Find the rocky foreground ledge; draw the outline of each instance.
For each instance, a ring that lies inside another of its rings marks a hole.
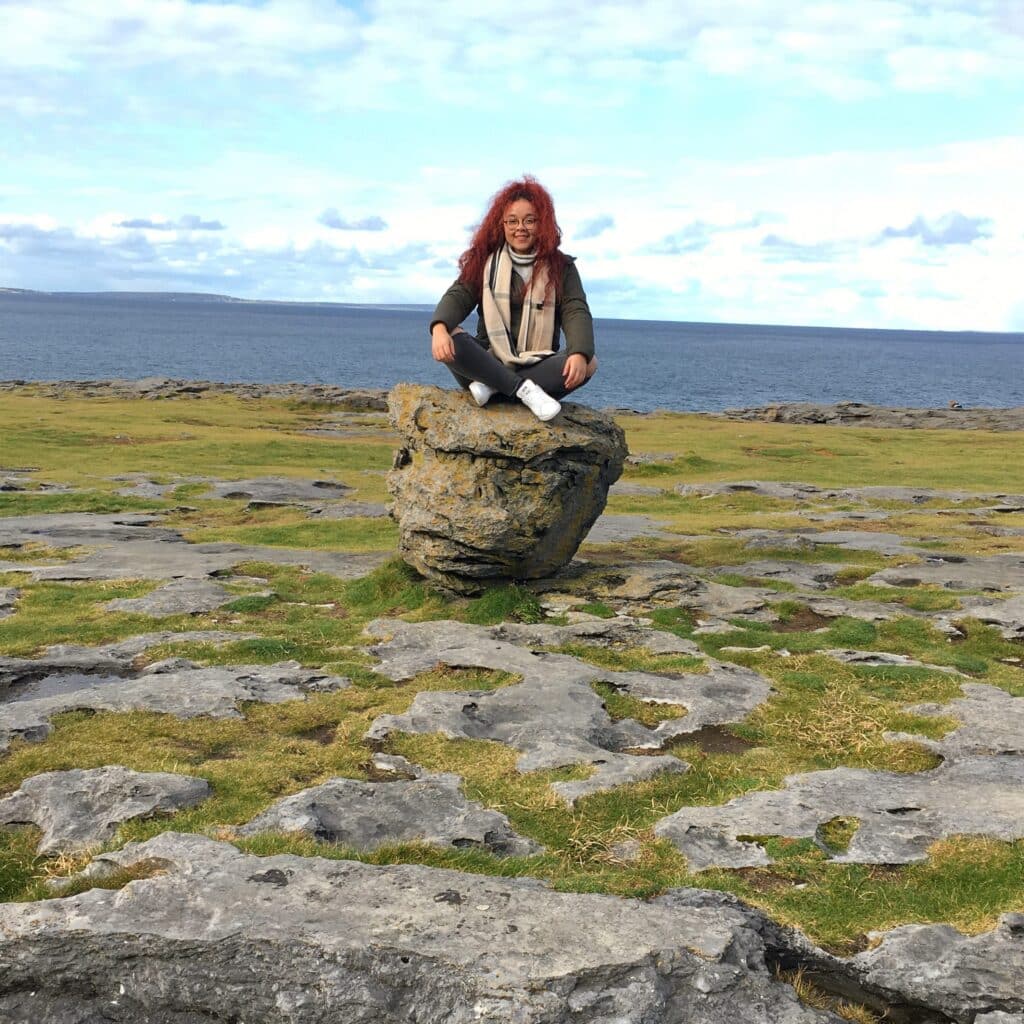
[[[0,906],[0,1020],[16,1024],[148,1021],[152,1024],[215,1024],[219,1022],[330,1024],[654,1024],[842,1024],[837,1015],[801,1004],[774,972],[777,967],[804,965],[832,986],[892,1012],[889,1019],[934,1024],[1019,1024],[1023,1005],[1014,984],[1021,970],[1021,915],[1004,915],[996,929],[971,938],[945,926],[909,926],[884,936],[873,950],[839,961],[726,894],[679,888],[647,902],[605,896],[554,892],[535,880],[478,876],[414,865],[373,866],[356,862],[284,855],[260,858],[200,835],[168,833],[97,858],[88,871],[94,877],[129,867],[149,874],[118,891],[96,889],[60,900]]]

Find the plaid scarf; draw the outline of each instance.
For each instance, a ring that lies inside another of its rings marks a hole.
[[[507,366],[524,366],[533,364],[554,353],[552,346],[555,322],[555,302],[545,296],[548,277],[546,267],[535,268],[525,289],[518,337],[513,339],[511,333],[511,291],[513,263],[509,249],[506,245],[488,257],[483,273],[482,308],[485,331],[493,354]]]

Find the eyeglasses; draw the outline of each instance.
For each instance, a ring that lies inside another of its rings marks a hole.
[[[529,215],[522,219],[514,216],[508,217],[504,220],[504,225],[513,230],[521,225],[527,228],[532,228],[537,225],[539,218],[533,215]]]

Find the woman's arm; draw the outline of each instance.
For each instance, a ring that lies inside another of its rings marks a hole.
[[[431,333],[437,324],[443,324],[449,332],[462,323],[477,305],[477,299],[468,287],[460,280],[456,280],[443,295],[436,307],[430,322]]]
[[[560,310],[561,327],[565,336],[567,356],[580,355],[588,362],[594,355],[593,321],[579,274],[573,261],[568,259],[563,274]]]
[[[456,280],[444,294],[436,307],[430,324],[432,356],[435,360],[447,363],[453,362],[455,355],[450,332],[465,319],[476,305],[476,300],[470,291],[460,280]]]

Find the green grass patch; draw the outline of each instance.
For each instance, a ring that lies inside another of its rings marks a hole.
[[[734,573],[722,573],[712,577],[712,582],[731,587],[745,587],[773,590],[780,593],[789,593],[798,589],[795,585],[786,581],[746,576]]]
[[[223,606],[223,611],[242,613],[259,613],[277,604],[280,599],[276,594],[265,595],[261,594],[255,594],[241,597]]]
[[[609,715],[613,720],[634,719],[644,725],[653,728],[663,721],[679,719],[686,716],[686,708],[675,705],[642,701],[623,692],[611,683],[603,682],[591,683],[592,688],[602,699]]]
[[[1024,842],[1004,843],[973,837],[957,837],[934,844],[927,862],[896,868],[880,866],[827,864],[821,851],[797,848],[792,855],[769,868],[747,871],[742,878],[725,878],[714,872],[714,882],[771,911],[778,921],[802,926],[815,941],[838,953],[851,953],[863,948],[867,931],[886,930],[905,922],[950,924],[972,934],[994,927],[999,915],[1024,905]],[[710,872],[700,876],[706,885]]]
[[[41,834],[39,828],[0,828],[0,902],[7,902],[17,899],[42,899],[46,893],[42,885],[43,859],[36,855],[36,850]]]
[[[458,610],[457,617],[466,622],[482,625],[496,624],[505,621],[528,623],[538,623],[544,619],[544,613],[535,594],[525,588],[515,584],[491,587],[482,596],[466,601]]]
[[[604,647],[582,643],[570,643],[551,648],[555,653],[566,654],[598,667],[614,671],[637,671],[657,673],[683,673],[702,674],[708,672],[707,664],[702,658],[689,655],[665,654],[653,654],[643,648],[628,648]]]
[[[40,563],[45,564],[68,561],[80,556],[84,553],[84,549],[80,547],[60,548],[51,547],[42,543],[30,542],[19,546],[0,546],[0,561],[23,563],[28,565]]]
[[[818,426],[726,420],[689,414],[663,413],[652,415],[619,417],[632,451],[681,451],[698,457],[710,463],[699,471],[702,482],[756,479],[806,482],[825,487],[862,486],[867,483],[982,491],[1024,492],[1024,467],[1017,456],[1019,437],[1012,432],[919,430]],[[674,481],[669,474],[659,474],[662,487],[688,480],[693,471],[681,466]]]
[[[0,492],[0,516],[22,516],[46,514],[83,512],[105,514],[133,511],[149,511],[170,507],[173,503],[159,499],[124,496],[101,490],[66,492],[36,491]]]
[[[329,550],[359,552],[395,549],[399,535],[396,524],[388,518],[351,517],[346,519],[305,521],[279,525],[247,525],[203,528],[195,528],[187,534],[189,541],[198,542],[227,541],[250,545],[318,550]]]
[[[869,601],[885,603],[897,603],[914,610],[928,612],[955,609],[960,605],[959,596],[939,587],[918,587],[908,590],[876,586],[865,583],[856,583],[855,585],[835,587],[828,591],[828,595],[860,601]]]
[[[676,457],[669,461],[661,462],[649,462],[630,466],[627,479],[644,479],[668,476],[675,476],[710,471],[718,468],[711,461],[697,454],[689,454]]]
[[[14,615],[0,620],[0,651],[12,656],[24,657],[38,654],[44,647],[60,643],[96,645],[115,641],[154,629],[154,620],[148,616],[104,611],[103,605],[112,599],[140,597],[154,588],[151,581],[101,581],[84,583],[19,583],[20,598]],[[161,629],[200,629],[210,621],[196,617],[172,616],[161,620]]]
[[[810,631],[776,632],[771,624],[752,620],[736,619],[730,621],[737,627],[734,632],[702,635],[697,638],[705,650],[714,656],[729,659],[729,653],[722,653],[722,647],[756,647],[767,645],[776,650],[786,650],[792,653],[806,653],[833,648],[874,649],[878,634],[876,627],[871,623],[847,617],[840,617],[830,620],[829,626],[820,632],[815,629]]]
[[[607,619],[616,618],[616,611],[608,605],[599,601],[585,603],[577,607],[577,611],[592,615],[600,618]]]
[[[817,836],[818,840],[825,845],[833,855],[845,853],[860,826],[860,819],[849,817],[835,817],[819,826]]]

